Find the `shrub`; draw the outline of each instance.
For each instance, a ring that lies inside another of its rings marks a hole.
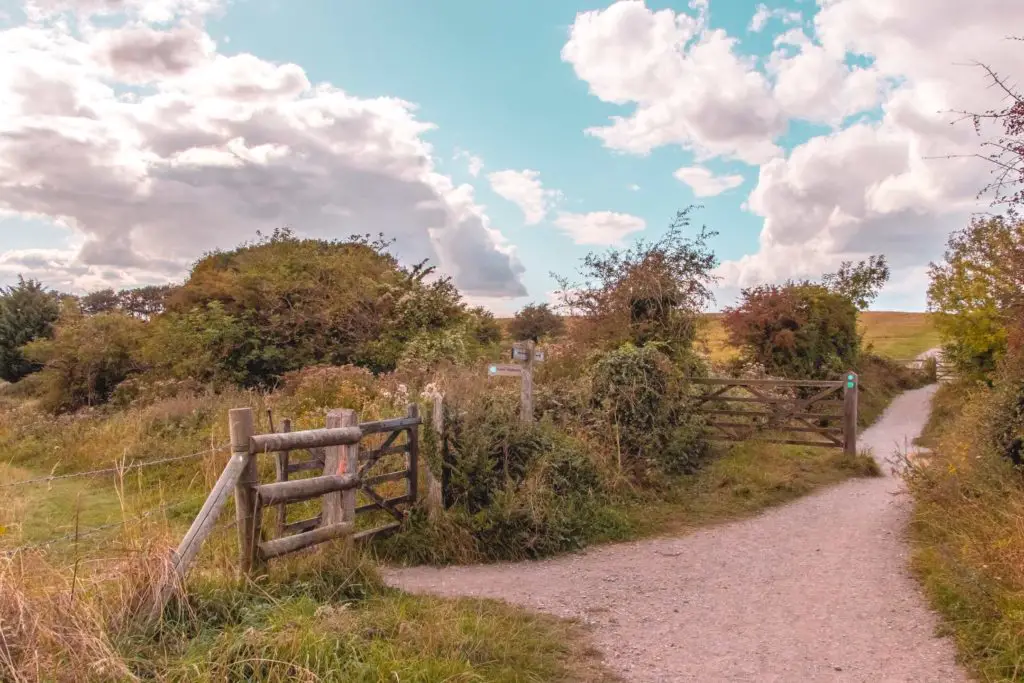
[[[395,369],[408,343],[419,337],[475,322],[474,333],[487,340],[495,333],[483,314],[468,312],[458,292],[447,277],[427,281],[434,271],[423,263],[405,269],[384,249],[389,245],[357,236],[343,242],[294,238],[289,231],[279,231],[257,243],[206,256],[195,265],[188,280],[167,299],[168,325],[175,338],[186,338],[190,348],[211,347],[212,373],[245,386],[271,386],[285,373],[316,364],[342,365],[355,364],[379,373]],[[200,371],[181,353],[170,362],[182,372]]]
[[[628,344],[603,356],[593,369],[592,401],[607,414],[621,464],[640,476],[648,476],[653,469],[667,474],[693,470],[708,454],[708,445],[702,436],[700,421],[686,410],[685,377],[669,358],[652,346],[639,348]]]
[[[541,339],[555,337],[563,333],[565,326],[563,319],[546,304],[530,304],[517,312],[509,327],[509,332],[514,340],[532,340],[538,343]]]
[[[53,412],[70,411],[83,407],[106,403],[119,384],[141,368],[139,358],[146,323],[121,313],[105,313],[85,317],[76,311],[66,310],[56,325],[53,340],[36,340],[25,347],[25,356],[31,360],[43,364],[40,380],[42,385],[44,406]]]
[[[831,378],[854,366],[859,352],[860,340],[857,330],[857,308],[847,296],[831,291],[826,286],[806,283],[787,283],[783,286],[763,285],[742,290],[739,306],[725,309],[723,323],[729,334],[731,343],[741,348],[745,361],[760,364],[771,375],[798,378]]]
[[[650,343],[660,343],[669,356],[686,356],[693,344],[701,310],[713,299],[710,288],[715,281],[713,270],[717,261],[706,241],[715,234],[703,229],[693,238],[683,237],[683,230],[690,225],[691,208],[678,212],[664,236],[653,242],[640,240],[630,249],[613,249],[604,254],[591,253],[584,258],[578,280],[565,277],[557,277],[563,306],[578,318],[574,323],[574,333],[590,345],[613,349],[627,342],[640,346]]]
[[[27,375],[40,369],[41,365],[25,357],[21,348],[35,339],[46,339],[52,335],[52,327],[60,312],[60,304],[57,296],[47,290],[37,281],[20,278],[17,285],[0,290],[0,379],[10,382],[16,382]]]

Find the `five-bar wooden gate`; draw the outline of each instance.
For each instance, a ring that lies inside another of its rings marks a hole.
[[[728,441],[745,441],[754,438],[769,442],[799,445],[843,448],[847,454],[856,454],[858,380],[856,373],[848,372],[845,379],[836,381],[723,378],[694,378],[690,381],[703,389],[693,398],[692,411],[705,416],[713,439]]]

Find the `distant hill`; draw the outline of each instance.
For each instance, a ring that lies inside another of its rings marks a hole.
[[[887,311],[868,311],[861,314],[860,325],[866,344],[870,345],[876,353],[897,359],[908,359],[940,344],[939,335],[927,313]],[[708,323],[698,337],[698,347],[715,361],[724,361],[735,355],[737,351],[728,345],[725,331],[721,324],[721,313],[708,313]],[[496,319],[506,334],[512,317]]]

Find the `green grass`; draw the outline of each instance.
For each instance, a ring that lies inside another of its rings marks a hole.
[[[878,476],[880,472],[874,460],[865,453],[849,459],[839,449],[792,446],[753,441],[720,448],[713,460],[692,475],[677,476],[656,490],[634,490],[613,494],[574,523],[554,535],[571,540],[571,545],[565,549],[577,549],[593,544],[634,540],[655,535],[684,532],[704,526],[742,518],[793,500],[830,485],[855,477]],[[537,556],[528,553],[521,542],[500,543],[489,535],[490,542],[481,545],[471,532],[472,520],[457,510],[432,523],[421,517],[404,531],[378,544],[377,550],[383,560],[401,564],[439,564],[518,560]],[[524,522],[514,517],[499,523],[511,525]]]
[[[861,313],[859,326],[866,344],[872,346],[875,353],[895,359],[913,359],[925,351],[939,346],[942,341],[928,313],[875,311]]]
[[[535,614],[494,601],[463,599],[453,600],[409,595],[381,586],[371,566],[351,567],[324,550],[312,561],[291,564],[300,570],[282,570],[259,586],[235,584],[226,588],[222,582],[196,586],[191,601],[196,613],[171,616],[160,639],[120,645],[134,669],[145,678],[172,681],[258,680],[267,682],[301,680],[364,682],[492,681],[499,683],[534,681],[614,681],[600,663],[597,653],[588,646],[585,629],[573,622]]]
[[[625,507],[633,536],[638,537],[678,532],[751,516],[770,507],[786,503],[825,487],[855,477],[880,476],[880,471],[874,460],[865,453],[851,459],[836,449],[789,446],[751,441],[733,446],[692,477],[681,478],[662,500],[640,499]]]

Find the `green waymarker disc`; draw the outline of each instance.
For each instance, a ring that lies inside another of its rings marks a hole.
[[[851,388],[850,389],[854,388],[854,384],[852,381],[847,383],[847,388]]]

